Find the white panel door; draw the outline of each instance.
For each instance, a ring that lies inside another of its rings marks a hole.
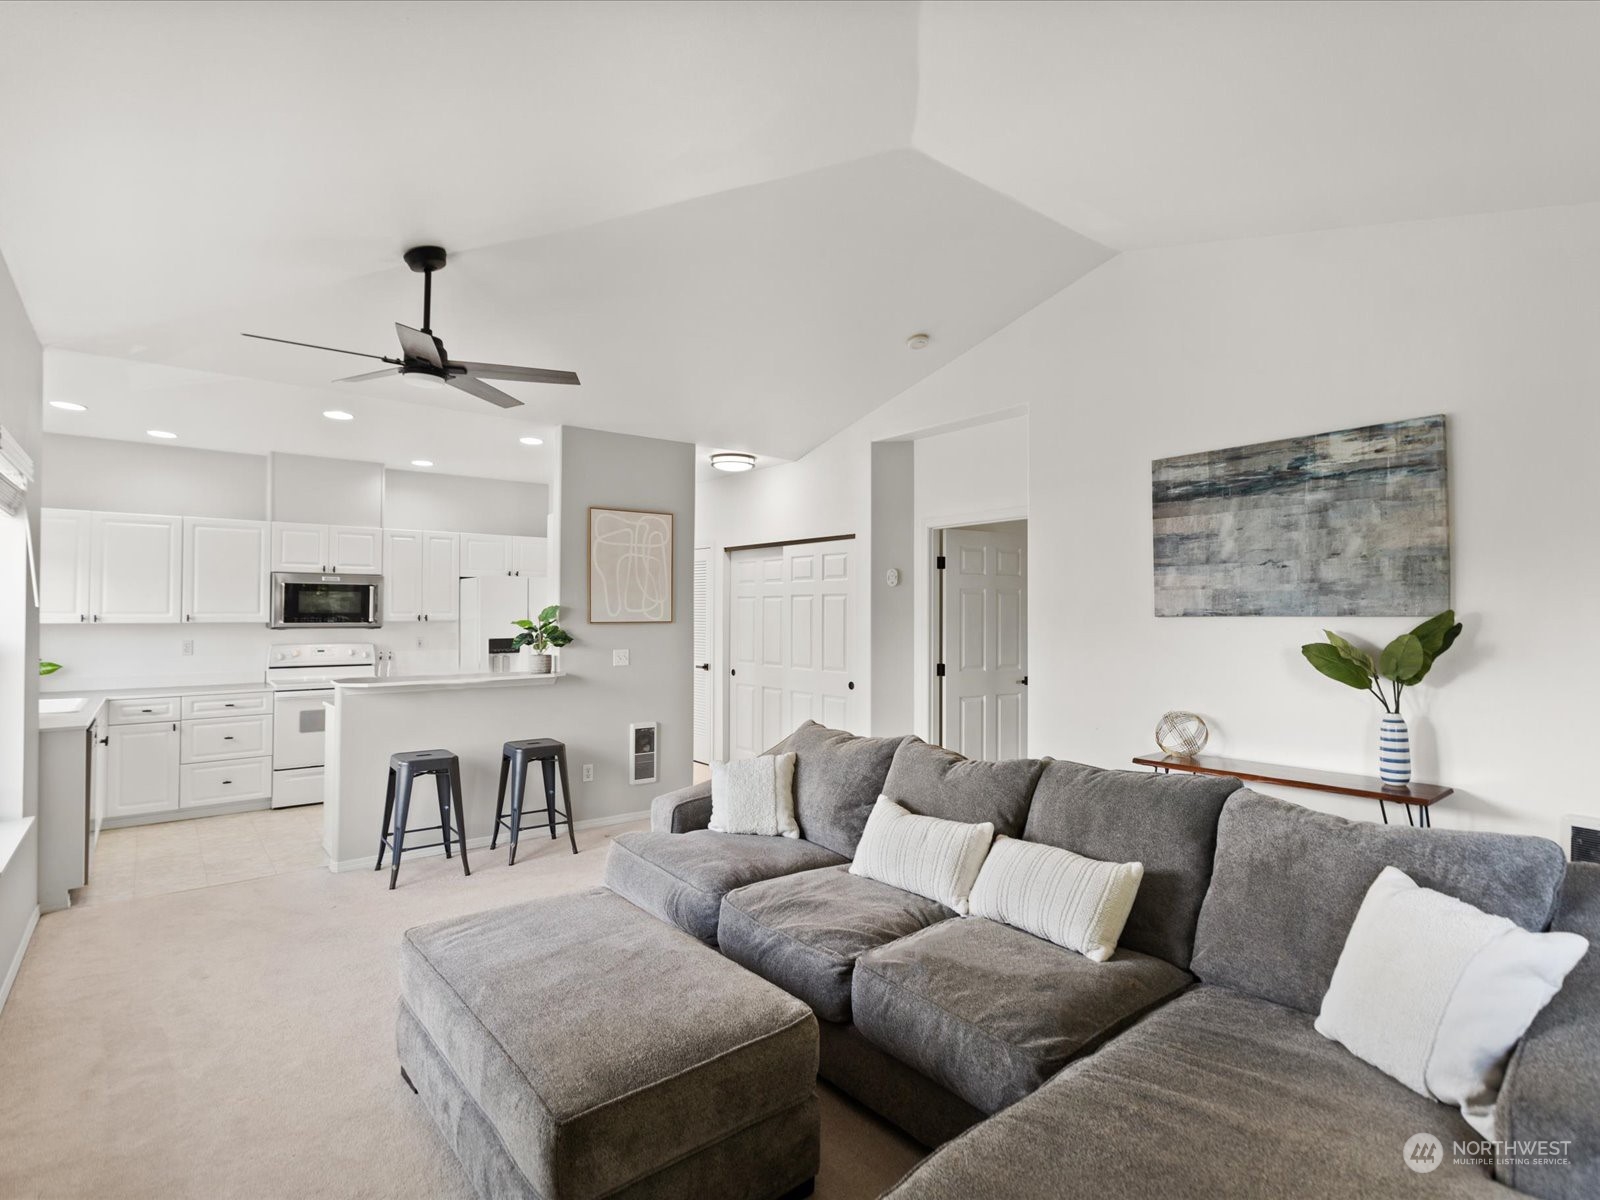
[[[512,573],[512,539],[507,536],[463,533],[459,535],[459,576],[507,575]]]
[[[180,787],[180,739],[176,723],[163,722],[154,724],[112,726],[108,734],[107,781],[105,816],[111,818],[174,810],[179,807]]]
[[[730,754],[735,759],[759,755],[808,719],[834,728],[852,729],[854,682],[850,670],[852,607],[851,542],[836,541],[739,552],[729,557],[732,581],[730,712]]]
[[[456,621],[459,616],[459,584],[458,537],[454,533],[430,531],[423,534],[422,585],[423,619],[430,621]]]
[[[543,578],[549,576],[549,539],[545,537],[529,536],[519,536],[511,538],[512,570],[513,575]]]
[[[1002,530],[950,529],[943,532],[946,567],[943,573],[943,745],[973,759],[998,760],[1026,757],[1026,626],[1025,533]]]
[[[269,616],[269,528],[265,522],[219,519],[184,518],[183,601],[185,620],[196,622],[266,623]]]
[[[381,528],[367,527],[333,526],[328,530],[328,564],[334,571],[352,574],[381,574],[383,569],[384,532]]]
[[[39,594],[41,623],[84,623],[90,619],[90,591],[93,515],[91,511],[46,508],[41,510],[40,527]]]
[[[276,571],[319,573],[330,569],[332,562],[329,543],[330,530],[328,526],[273,522],[272,527],[272,569]]]
[[[693,709],[693,757],[696,762],[710,763],[712,754],[711,622],[710,559],[711,551],[707,548],[697,548],[694,553],[693,572],[693,661],[694,678]]]
[[[384,534],[384,618],[387,623],[421,620],[423,611],[423,558],[424,534],[420,531],[385,529]]]
[[[130,514],[94,513],[93,522],[91,581],[91,620],[106,623],[176,623],[182,620],[183,519],[178,517]]]

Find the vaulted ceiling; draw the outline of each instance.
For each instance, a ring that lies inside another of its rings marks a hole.
[[[0,248],[55,364],[47,388],[90,405],[90,414],[48,414],[50,429],[137,438],[162,410],[192,413],[189,444],[258,449],[288,435],[284,412],[305,410],[294,448],[319,443],[318,409],[358,406],[403,432],[391,449],[450,431],[458,470],[502,474],[518,469],[492,441],[565,422],[794,458],[1124,249],[1600,199],[1600,156],[1595,153],[1600,6],[1543,4],[1135,3],[166,4],[116,4],[0,4]],[[362,361],[242,340],[240,330],[391,354],[394,322],[418,323],[420,286],[398,255],[420,241],[446,245],[453,261],[436,282],[434,326],[457,357],[576,369],[584,386],[510,385],[527,406],[502,415],[475,400],[388,383],[331,385]],[[913,353],[904,339],[924,330],[933,344]]]

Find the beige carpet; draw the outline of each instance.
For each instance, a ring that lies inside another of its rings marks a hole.
[[[0,1021],[0,1197],[249,1197],[469,1197],[470,1185],[399,1075],[393,1045],[398,937],[410,925],[595,884],[614,828],[582,834],[577,857],[562,843],[525,843],[518,866],[507,869],[503,852],[475,851],[473,877],[439,857],[406,861],[397,892],[384,890],[385,875],[312,869],[199,889],[71,909],[43,917]],[[823,1156],[816,1194],[826,1200],[877,1196],[921,1156],[920,1149],[843,1096],[822,1086]]]

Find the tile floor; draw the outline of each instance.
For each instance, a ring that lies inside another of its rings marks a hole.
[[[327,859],[322,847],[323,809],[318,805],[286,809],[258,811],[101,831],[88,885],[73,892],[73,905],[106,903],[181,891],[323,866]]]

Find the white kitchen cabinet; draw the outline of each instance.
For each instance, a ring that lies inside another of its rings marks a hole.
[[[254,800],[271,799],[273,792],[272,760],[269,756],[225,762],[207,762],[182,765],[179,806],[184,809]]]
[[[269,613],[269,528],[266,522],[221,519],[185,518],[183,522],[183,596],[184,620],[191,622],[267,623]]]
[[[330,530],[329,526],[273,522],[271,528],[271,570],[278,571],[318,573],[328,570]]]
[[[180,797],[180,738],[177,722],[110,726],[108,745],[105,816],[109,819],[143,815],[177,809]]]
[[[181,761],[185,764],[248,757],[271,756],[273,752],[273,718],[268,715],[185,720],[181,724]]]
[[[458,535],[448,532],[387,529],[385,533],[384,611],[387,624],[411,621],[456,621],[459,614],[459,552]]]
[[[546,577],[550,574],[548,558],[548,539],[543,537],[517,536],[511,539],[512,557],[512,573],[517,576]]]
[[[272,570],[307,573],[339,572],[357,574],[380,574],[382,570],[385,531],[375,527],[353,526],[335,526],[274,522],[272,526]]]
[[[457,535],[453,533],[430,531],[423,534],[423,618],[429,621],[457,621],[459,616],[459,548]]]
[[[463,533],[459,537],[459,576],[507,575],[512,573],[512,540],[509,536]]]
[[[92,535],[89,609],[92,623],[174,623],[182,620],[183,518],[166,516],[96,512],[92,516]]]
[[[85,510],[46,508],[41,510],[40,527],[39,589],[40,623],[84,623],[90,620],[90,590],[93,513]]]

